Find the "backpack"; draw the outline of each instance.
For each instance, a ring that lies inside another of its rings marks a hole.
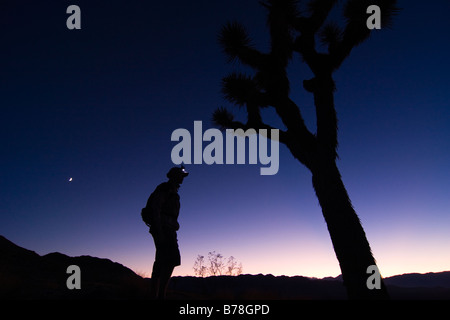
[[[144,223],[149,227],[151,227],[152,221],[152,212],[151,208],[145,207],[141,209],[141,217]]]
[[[153,204],[154,199],[157,192],[165,191],[166,187],[166,183],[163,183],[157,187],[150,196],[147,202],[146,207],[142,208],[141,213],[141,217],[144,223],[149,227],[151,227],[153,220],[154,215]]]

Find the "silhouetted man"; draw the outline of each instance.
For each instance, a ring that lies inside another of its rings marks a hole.
[[[188,174],[183,166],[171,168],[167,174],[168,181],[160,184],[152,194],[147,202],[147,207],[152,208],[152,221],[150,231],[153,237],[156,249],[155,260],[152,273],[151,297],[154,299],[164,299],[168,283],[175,267],[180,265],[181,261],[176,232],[179,228],[178,220],[180,205],[180,199],[178,190],[184,179]]]

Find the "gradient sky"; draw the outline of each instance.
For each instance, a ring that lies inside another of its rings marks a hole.
[[[256,1],[94,1],[7,1],[0,3],[0,82],[1,111],[0,233],[17,244],[41,254],[58,251],[71,256],[91,255],[116,261],[142,274],[150,275],[155,252],[153,241],[140,217],[140,210],[155,187],[166,179],[165,174],[172,165],[170,154],[175,144],[169,137],[176,128],[185,128],[192,132],[194,120],[202,120],[204,129],[212,127],[211,114],[218,106],[228,106],[238,117],[243,114],[224,100],[220,91],[221,78],[232,71],[243,70],[238,64],[228,64],[217,42],[217,34],[223,24],[234,19],[245,24],[257,47],[263,50],[268,47],[265,11]],[[448,0],[417,1],[403,0],[398,3],[403,9],[394,22],[394,28],[373,32],[370,39],[354,50],[335,75],[337,89],[335,101],[339,119],[339,167],[351,199],[365,230],[382,275],[450,270],[450,107],[449,52],[450,4]],[[242,261],[244,273],[325,277],[341,274],[319,205],[311,184],[311,175],[281,144],[279,172],[272,176],[260,176],[259,165],[188,165],[189,176],[180,189],[181,203],[179,241],[183,264],[175,269],[174,275],[193,275],[193,264],[198,254],[206,255],[213,250]],[[301,81],[312,76],[296,55],[290,69],[292,97],[300,106],[308,127],[315,131],[313,96],[302,89]],[[82,30],[66,29],[66,9],[72,3],[81,7]],[[279,124],[273,112],[263,114],[268,123]]]

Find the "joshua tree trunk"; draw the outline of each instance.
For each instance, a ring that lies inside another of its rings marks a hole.
[[[340,267],[347,292],[350,299],[388,299],[389,295],[382,280],[380,289],[368,289],[367,280],[371,274],[367,274],[367,268],[372,265],[377,266],[371,251],[370,246],[358,216],[353,207],[336,164],[337,130],[337,119],[334,104],[334,83],[331,76],[312,78],[304,83],[305,89],[313,93],[317,122],[317,134],[313,137],[301,134],[295,139],[286,138],[284,142],[296,159],[308,168],[312,174],[312,183],[321,208]],[[287,132],[284,136],[290,136]]]
[[[329,232],[337,258],[339,262],[344,282],[350,299],[378,299],[389,298],[386,289],[381,279],[381,289],[369,289],[366,284],[368,278],[367,269],[370,265],[376,265],[374,257],[372,255],[370,247],[359,219],[351,203],[337,167],[334,161],[321,162],[314,171],[312,179],[314,189],[320,204]]]
[[[345,29],[333,23],[325,23],[327,16],[338,0],[310,0],[308,4],[310,17],[303,16],[296,7],[297,0],[267,0],[261,3],[269,10],[268,18],[271,40],[271,50],[268,54],[260,52],[253,47],[244,27],[236,23],[230,23],[224,27],[219,40],[230,60],[237,59],[257,71],[254,76],[233,73],[223,79],[222,91],[229,101],[240,106],[246,106],[248,115],[246,123],[234,121],[233,115],[223,108],[217,109],[213,116],[214,122],[223,128],[262,129],[272,129],[261,120],[260,108],[273,107],[287,130],[279,130],[279,141],[287,146],[295,158],[312,172],[312,182],[322,210],[350,299],[372,299],[389,298],[387,291],[381,279],[381,289],[368,289],[367,281],[371,275],[367,273],[368,267],[375,264],[367,238],[357,215],[352,205],[336,165],[338,141],[337,136],[337,119],[334,103],[335,85],[332,76],[349,54],[353,48],[368,38],[371,33],[366,24],[368,6],[374,4],[380,6],[383,24],[388,25],[392,16],[398,11],[395,0],[347,0],[344,5]],[[289,97],[290,86],[286,69],[294,51],[298,53],[315,76],[311,79],[303,81],[303,88],[314,95],[314,102],[316,111],[317,131],[313,134],[306,126],[299,108]],[[318,37],[328,48],[328,53],[321,53],[316,50],[315,42]]]

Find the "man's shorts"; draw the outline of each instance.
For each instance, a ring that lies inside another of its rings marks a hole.
[[[176,231],[166,229],[163,231],[164,235],[164,239],[159,239],[156,233],[152,233],[155,244],[156,249],[155,262],[168,266],[173,266],[173,267],[181,265],[181,258],[179,249],[178,244]]]

